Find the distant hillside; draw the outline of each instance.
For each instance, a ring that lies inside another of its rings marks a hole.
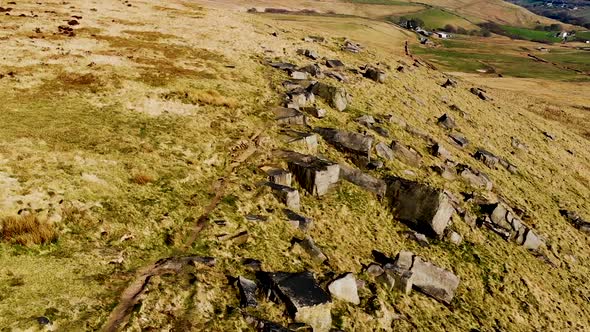
[[[566,23],[590,28],[590,1],[584,0],[561,0],[557,1],[535,0],[507,0],[510,2],[524,7],[537,14]]]

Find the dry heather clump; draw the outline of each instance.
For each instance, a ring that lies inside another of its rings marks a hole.
[[[36,214],[29,214],[28,215],[12,217],[5,217],[0,222],[1,229],[0,232],[1,240],[11,243],[27,246],[38,244],[45,244],[55,242],[58,238],[57,232],[52,225],[45,221],[40,220]]]
[[[143,185],[154,182],[154,178],[151,176],[147,174],[143,173],[138,173],[132,177],[131,181],[136,184]]]

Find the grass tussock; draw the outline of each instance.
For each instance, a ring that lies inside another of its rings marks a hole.
[[[137,173],[139,174],[135,174],[131,179],[131,182],[140,185],[146,185],[155,181],[154,177],[151,176],[151,175],[143,173]]]
[[[189,91],[175,91],[163,94],[161,97],[166,100],[178,100],[186,104],[201,105],[220,106],[230,108],[236,108],[239,103],[235,98],[223,96],[222,94],[215,90],[193,90]]]
[[[1,228],[0,233],[2,241],[27,246],[50,243],[55,242],[58,238],[57,232],[53,226],[47,222],[39,219],[37,215],[33,214],[28,214],[28,215],[12,217],[6,217],[1,220],[0,223]]]

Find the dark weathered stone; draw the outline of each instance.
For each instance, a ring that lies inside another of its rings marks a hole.
[[[456,176],[456,172],[452,167],[452,166],[445,164],[441,165],[435,165],[431,167],[432,170],[443,178],[447,180],[451,181],[455,180]]]
[[[427,234],[442,237],[452,215],[455,211],[448,197],[443,190],[434,188],[424,184],[409,180],[394,177],[390,179],[388,185],[387,196],[390,200],[390,206],[396,217],[410,224],[419,230],[423,230]]]
[[[452,142],[456,144],[458,147],[462,148],[466,147],[469,143],[469,141],[463,136],[456,134],[450,134],[449,137],[451,138]]]
[[[282,154],[288,161],[288,165],[289,169],[293,174],[300,186],[313,195],[321,196],[325,195],[332,186],[338,182],[340,170],[339,165],[332,162],[308,155],[304,155],[294,152],[283,152]]]
[[[556,139],[555,135],[549,132],[545,131],[544,133],[543,131],[544,136],[553,141]]]
[[[267,285],[265,286],[275,292],[281,300],[285,302],[289,313],[296,321],[306,323],[312,326],[315,332],[328,332],[331,326],[331,297],[317,283],[311,272],[292,273],[284,272],[277,272],[275,273],[267,273],[261,274],[260,279]]]
[[[354,120],[364,126],[368,128],[370,128],[375,124],[375,120],[372,116],[368,115],[363,115]]]
[[[372,263],[366,268],[365,272],[370,276],[376,277],[380,275],[384,272],[383,268],[379,265],[374,263]]]
[[[267,182],[266,185],[270,187],[276,197],[290,209],[296,210],[300,210],[300,198],[299,191],[293,188],[271,182]]]
[[[367,68],[363,76],[372,80],[379,83],[384,83],[386,78],[386,73],[382,71],[375,68]]]
[[[314,131],[322,136],[327,142],[344,151],[364,155],[370,156],[372,145],[374,138],[371,136],[358,133],[345,131],[332,128],[315,128]]]
[[[283,210],[289,222],[295,227],[305,232],[309,230],[313,224],[313,220],[293,211],[288,209],[284,209],[286,210]]]
[[[390,146],[395,158],[406,164],[410,166],[416,167],[420,167],[422,160],[422,156],[416,151],[412,148],[395,141],[393,141]]]
[[[237,284],[240,294],[240,303],[242,307],[256,307],[258,304],[256,297],[257,286],[255,282],[241,276],[237,278]]]
[[[348,166],[344,164],[340,164],[340,177],[356,185],[381,197],[385,195],[387,186],[385,181],[376,178],[370,175],[366,174],[359,170]]]
[[[345,66],[342,62],[342,61],[336,59],[334,60],[326,60],[326,66],[330,68],[334,68],[337,69],[342,68]]]
[[[307,120],[305,114],[295,109],[289,108],[280,107],[276,107],[272,109],[275,116],[275,120],[281,124],[296,125],[307,125]]]
[[[374,125],[370,128],[372,129],[378,134],[383,137],[387,138],[390,137],[390,133],[389,130],[381,126],[375,125]]]
[[[345,111],[348,105],[348,100],[349,96],[345,89],[328,85],[327,84],[318,82],[313,86],[312,91],[314,94],[322,98],[333,107],[339,111]]]
[[[346,82],[348,81],[347,77],[343,74],[339,72],[333,71],[327,71],[323,74],[325,74],[325,76],[335,79],[340,82]]]
[[[456,127],[456,124],[453,118],[447,114],[444,114],[440,117],[439,117],[437,122],[439,126],[440,126],[446,129],[452,129]]]
[[[482,149],[478,149],[474,154],[474,158],[478,160],[483,162],[484,164],[490,168],[495,169],[498,162],[499,162],[499,158],[490,152],[486,150]]]

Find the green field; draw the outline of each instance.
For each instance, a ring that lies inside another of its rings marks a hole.
[[[471,23],[468,19],[439,8],[431,8],[415,13],[414,13],[403,16],[409,19],[418,19],[424,21],[424,28],[432,30],[436,29],[440,29],[444,27],[449,24],[455,27],[462,27],[468,30],[479,29],[475,24]],[[400,17],[394,18],[399,19]]]
[[[523,28],[514,27],[502,25],[502,29],[511,37],[515,36],[522,39],[534,41],[559,42],[561,41],[561,38],[555,37],[556,32],[552,31],[551,32],[545,31],[541,31]]]
[[[590,40],[590,31],[581,31],[576,33],[576,39],[578,40],[587,41],[585,40]]]
[[[428,59],[445,71],[475,72],[481,69],[492,69],[497,73],[507,76],[527,78],[540,78],[556,80],[577,81],[581,80],[585,81],[590,80],[588,76],[581,75],[569,70],[562,69],[551,64],[533,61],[516,46],[512,47],[497,45],[491,41],[487,43],[479,39],[471,39],[467,38],[459,40],[445,40],[440,44],[444,47],[434,48],[416,46],[412,49],[414,53]],[[584,71],[590,70],[590,55],[584,51],[553,51],[550,53],[536,54],[542,58],[560,65]]]

